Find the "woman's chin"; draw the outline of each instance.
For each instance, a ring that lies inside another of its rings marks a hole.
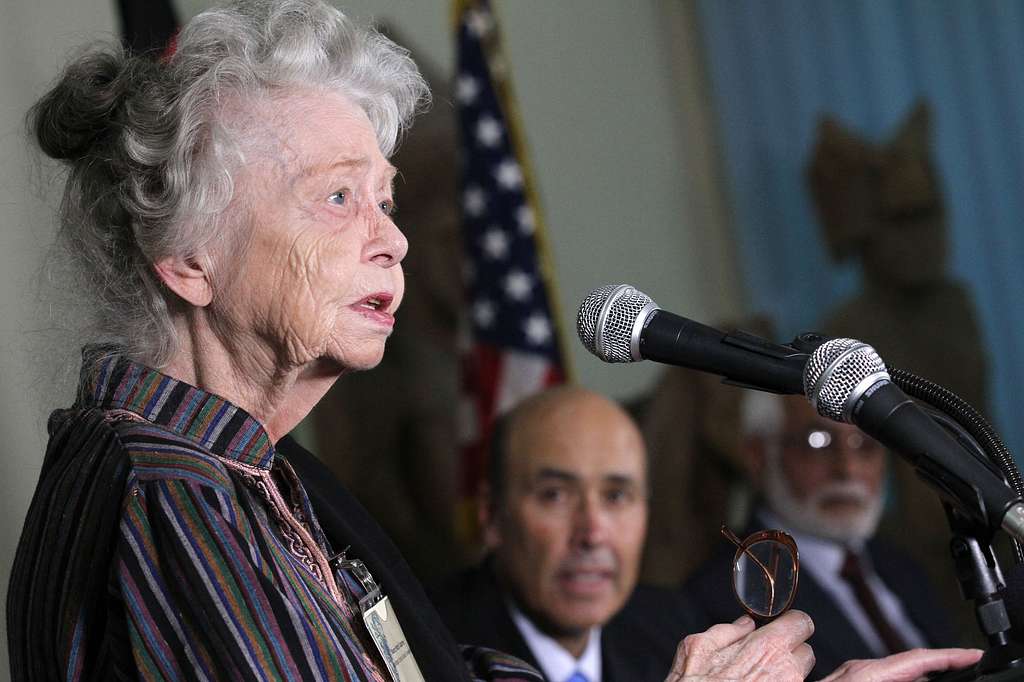
[[[384,340],[374,343],[362,343],[359,348],[346,348],[344,352],[338,351],[330,351],[321,358],[322,362],[336,372],[345,373],[355,371],[363,371],[375,368],[381,363],[385,349]]]

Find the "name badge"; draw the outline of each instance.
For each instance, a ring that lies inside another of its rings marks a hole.
[[[388,597],[384,595],[365,565],[357,559],[349,560],[344,551],[330,560],[340,569],[350,571],[365,591],[365,595],[357,601],[365,625],[380,655],[387,667],[393,682],[425,682],[401,626]]]
[[[419,669],[400,624],[387,596],[382,596],[375,603],[364,610],[362,599],[360,605],[366,626],[392,677],[395,682],[425,682]]]

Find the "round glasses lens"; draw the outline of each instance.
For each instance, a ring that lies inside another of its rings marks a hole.
[[[736,594],[749,610],[758,615],[768,617],[775,617],[782,613],[789,601],[793,592],[796,577],[794,556],[786,545],[774,540],[763,540],[750,545],[737,559],[734,569],[734,577]]]

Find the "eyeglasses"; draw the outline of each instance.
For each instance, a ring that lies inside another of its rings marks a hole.
[[[732,568],[734,594],[745,611],[758,623],[765,623],[779,616],[791,607],[797,591],[799,574],[799,555],[795,540],[788,534],[779,530],[764,530],[752,534],[742,541],[723,524],[721,534],[737,546]]]
[[[819,428],[808,430],[805,434],[783,437],[782,444],[786,447],[796,448],[809,452],[825,454],[838,452],[840,448],[844,447],[850,451],[860,453],[867,453],[881,450],[882,446],[879,442],[863,433],[852,430],[845,433]]]

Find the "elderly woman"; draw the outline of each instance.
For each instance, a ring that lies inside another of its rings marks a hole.
[[[68,165],[60,238],[79,266],[80,285],[95,293],[98,325],[94,342],[86,347],[77,402],[49,420],[50,442],[13,567],[6,608],[13,679],[400,680],[539,679],[533,670],[490,651],[460,653],[394,548],[354,504],[329,537],[293,467],[274,447],[344,373],[371,368],[380,361],[402,297],[406,240],[392,220],[394,167],[387,160],[400,133],[428,92],[406,52],[316,0],[238,3],[200,15],[180,33],[175,53],[162,63],[100,47],[80,55],[30,115],[41,150]],[[814,658],[804,642],[812,627],[807,617],[794,612],[755,632],[751,622],[723,625],[684,640],[671,680],[701,674],[801,679]]]

